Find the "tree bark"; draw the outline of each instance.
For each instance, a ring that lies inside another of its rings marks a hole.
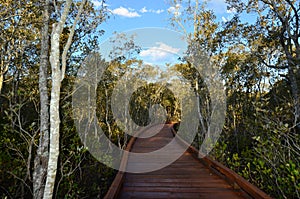
[[[57,170],[57,166],[59,154],[59,144],[60,124],[59,109],[60,95],[61,83],[64,79],[66,68],[67,53],[71,45],[77,23],[83,10],[86,0],[82,0],[80,7],[70,30],[69,36],[66,44],[63,50],[62,56],[60,56],[60,37],[61,35],[73,1],[71,0],[66,0],[62,14],[60,20],[56,23],[53,24],[51,36],[51,40],[50,61],[52,76],[51,98],[50,101],[50,134],[49,155],[46,182],[43,199],[52,199],[53,195]]]
[[[55,182],[56,177],[57,165],[59,153],[59,127],[60,123],[59,112],[59,100],[60,96],[61,78],[60,64],[59,59],[60,58],[59,53],[59,38],[60,34],[56,29],[56,25],[53,25],[53,29],[51,37],[51,47],[50,60],[52,72],[52,86],[51,90],[50,111],[50,136],[49,155],[48,168],[47,173],[47,177],[44,194],[45,199],[52,198]]]
[[[4,76],[8,70],[8,64],[4,62],[6,61],[1,61],[0,66],[1,66],[0,71],[0,95],[1,95],[3,87],[4,80]],[[11,59],[11,55],[10,56],[9,54],[8,59]]]
[[[294,67],[290,67],[288,71],[288,75],[291,86],[292,95],[294,102],[294,124],[299,134],[300,132],[300,110],[299,91],[297,77],[296,79],[297,73],[295,75],[295,72],[297,72],[297,69],[294,69]]]
[[[2,90],[3,87],[4,75],[2,74],[0,74],[0,95]]]
[[[60,67],[60,52],[59,48],[60,42],[60,36],[62,33],[63,27],[66,21],[70,8],[72,2],[71,0],[67,0],[62,16],[59,22],[53,24],[51,36],[51,43],[50,60],[52,75],[51,99],[50,100],[50,135],[49,154],[46,183],[44,193],[44,199],[51,199],[53,196],[53,194],[55,183],[57,169],[57,165],[59,154],[59,128],[60,124],[59,109],[60,92],[62,77],[62,73]]]
[[[43,199],[44,187],[47,172],[48,160],[49,152],[48,154],[49,136],[49,105],[47,81],[47,74],[49,55],[49,43],[48,39],[49,27],[49,0],[45,0],[44,4],[43,17],[43,24],[41,32],[42,36],[41,37],[41,50],[40,57],[39,78],[39,82],[40,104],[40,132],[39,143],[36,156],[34,161],[33,184],[33,195],[35,199]]]
[[[293,33],[289,30],[293,29],[290,27],[289,18],[284,18],[279,16],[280,20],[282,24],[282,28],[280,38],[280,42],[285,54],[287,58],[288,66],[288,79],[291,85],[291,91],[294,102],[294,124],[296,128],[296,130],[300,132],[300,107],[298,82],[297,78],[298,78],[300,59],[299,61],[300,55],[300,51],[299,36],[298,32]],[[287,33],[289,37],[287,38],[286,39],[285,33]],[[294,58],[293,54],[297,54]],[[294,41],[294,44],[291,42]],[[298,16],[295,17],[298,18]],[[296,38],[298,39],[293,39]]]

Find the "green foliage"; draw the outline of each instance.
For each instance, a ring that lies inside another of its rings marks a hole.
[[[291,110],[292,104],[287,102],[287,99],[280,99],[283,103],[276,104],[273,99],[268,97],[273,91],[265,95],[265,99],[256,100],[252,99],[252,109],[256,110],[254,114],[244,115],[238,121],[244,123],[244,126],[240,126],[235,129],[230,128],[229,124],[226,124],[225,130],[223,135],[214,149],[212,155],[218,160],[222,162],[242,176],[268,193],[277,198],[295,198],[299,197],[299,185],[300,181],[299,170],[300,138],[299,134],[295,133],[294,128],[290,125],[293,124],[292,116],[288,110]],[[242,141],[243,136],[247,136],[246,140]],[[246,133],[241,133],[241,131],[250,131]],[[238,134],[234,135],[234,131],[238,131]],[[251,132],[248,128],[252,125]],[[252,116],[255,116],[252,120]]]
[[[0,197],[7,196],[13,198],[22,198],[31,197],[31,176],[32,154],[34,151],[34,144],[38,130],[37,107],[38,100],[35,96],[37,92],[37,81],[32,80],[31,82],[29,77],[24,77],[22,82],[12,81],[6,84],[4,92],[6,98],[1,98],[1,109],[4,110],[0,112],[0,157],[0,187],[1,191]]]
[[[150,119],[149,110],[152,105],[159,104],[167,111],[167,122],[174,122],[179,120],[180,113],[178,109],[174,108],[179,106],[173,93],[167,88],[158,84],[151,83],[139,88],[131,97],[131,101],[129,113],[130,113],[131,117],[135,122],[137,124],[141,126],[145,126],[150,123]],[[159,117],[159,115],[155,115],[155,117]]]

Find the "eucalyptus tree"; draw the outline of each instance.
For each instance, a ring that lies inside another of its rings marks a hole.
[[[216,16],[212,10],[206,9],[207,2],[198,0],[194,1],[176,0],[170,2],[174,9],[169,10],[171,15],[171,25],[180,31],[184,33],[188,43],[188,48],[186,52],[186,56],[182,59],[187,63],[183,64],[175,65],[174,69],[180,72],[183,76],[189,80],[192,88],[193,88],[196,95],[197,103],[197,109],[202,136],[199,132],[197,137],[210,137],[212,134],[210,129],[211,117],[215,107],[211,106],[210,93],[218,94],[217,86],[212,86],[215,80],[220,78],[221,65],[225,59],[222,55],[222,47],[220,44],[220,40],[219,29],[220,23],[216,22]],[[221,97],[219,92],[217,100],[226,100]]]
[[[1,28],[0,37],[0,95],[2,90],[4,81],[9,81],[9,78],[6,80],[5,76],[9,70],[11,75],[15,70],[22,69],[14,63],[19,61],[25,54],[25,50],[31,45],[33,41],[38,39],[37,25],[36,25],[40,18],[39,15],[40,13],[38,7],[34,6],[37,1],[20,1],[0,0],[0,30]]]
[[[32,0],[28,1],[16,1],[2,0],[0,3],[0,26],[1,30],[0,35],[0,74],[1,122],[2,132],[1,139],[8,140],[16,140],[9,142],[5,141],[3,146],[7,146],[1,155],[5,155],[6,151],[10,152],[7,157],[13,156],[13,151],[18,151],[18,155],[8,163],[3,172],[4,176],[9,184],[15,181],[15,186],[8,187],[8,189],[14,197],[27,197],[28,193],[32,193],[31,187],[32,177],[32,167],[31,163],[35,150],[35,139],[38,133],[38,129],[36,113],[38,112],[37,81],[37,67],[39,46],[37,45],[39,37],[41,14],[39,1]],[[8,177],[5,177],[5,173],[9,173],[14,177],[14,181]],[[25,110],[32,113],[28,115]],[[15,165],[15,167],[9,167],[9,165]]]
[[[49,155],[47,173],[46,183],[43,198],[52,198],[53,194],[56,176],[57,166],[59,151],[59,145],[60,123],[59,110],[60,94],[61,84],[65,77],[67,66],[68,53],[71,46],[72,42],[78,22],[82,19],[82,14],[89,14],[85,12],[86,0],[80,2],[76,2],[71,0],[67,0],[64,2],[60,2],[59,1],[60,5],[54,4],[54,13],[58,14],[59,16],[52,25],[51,37],[50,42],[50,54],[49,58],[51,69],[51,75],[52,83],[51,88],[50,111],[49,109],[50,121],[50,130],[49,151]],[[72,14],[72,5],[78,9],[73,19],[69,22],[68,33],[65,43],[62,43],[61,38],[64,32],[64,28],[67,23],[68,19],[70,18],[69,14]]]
[[[253,13],[257,16],[255,24],[250,24],[245,27],[245,29],[249,29],[248,34],[244,34],[244,39],[251,41],[256,40],[251,45],[257,47],[252,52],[261,63],[270,69],[274,69],[289,82],[294,104],[294,119],[293,124],[299,131],[300,127],[300,122],[299,120],[300,116],[299,87],[300,67],[300,2],[296,0],[273,0],[275,1],[267,0],[249,0],[245,1],[237,0],[227,0],[230,8],[236,10],[236,16],[239,16],[244,13]]]
[[[45,180],[46,179],[48,163],[48,154],[49,145],[48,147],[49,139],[49,105],[48,88],[48,84],[47,79],[48,79],[49,55],[49,34],[50,12],[50,1],[48,0],[41,1],[43,5],[41,36],[40,64],[39,69],[39,83],[40,105],[40,130],[39,141],[36,156],[34,161],[33,184],[33,196],[38,199],[43,197]]]
[[[78,68],[82,62],[84,56],[94,50],[97,50],[97,39],[103,32],[98,30],[98,25],[102,23],[105,18],[105,7],[96,8],[91,1],[54,1],[46,0],[41,2],[41,7],[43,11],[43,17],[41,21],[41,40],[40,63],[39,83],[40,97],[40,128],[39,141],[35,160],[33,185],[35,198],[52,197],[55,180],[59,150],[59,137],[60,131],[59,104],[61,96],[61,87],[66,73],[68,76],[67,84],[72,84],[72,79],[70,76],[75,75]],[[49,99],[48,92],[51,88],[51,99],[49,108]],[[62,90],[70,92],[71,85],[67,85],[67,89]],[[49,86],[49,74],[51,74],[51,87]],[[63,98],[72,94],[63,93]],[[62,161],[66,157],[61,157]],[[48,70],[51,65],[51,71]]]
[[[58,149],[57,145],[53,148],[53,142],[57,141],[53,135],[57,135],[60,130],[56,128],[59,123],[58,103],[60,99],[61,85],[66,73],[68,77],[67,90],[68,94],[64,93],[62,97],[66,98],[71,95],[71,75],[75,75],[83,57],[97,48],[97,38],[104,32],[97,27],[105,18],[106,11],[102,7],[97,9],[91,1],[65,1],[37,0],[19,1],[1,0],[0,5],[0,25],[1,29],[0,36],[0,68],[1,120],[0,124],[4,146],[10,146],[0,154],[8,154],[7,159],[11,156],[8,152],[18,151],[18,156],[10,163],[5,165],[13,165],[17,162],[21,162],[17,168],[4,168],[3,174],[10,173],[7,185],[13,182],[15,186],[8,187],[4,186],[8,194],[14,197],[27,197],[31,194],[36,198],[49,197],[53,193],[55,166],[57,162],[53,156],[57,155],[57,151],[53,153],[53,149]],[[52,104],[51,114],[49,112],[49,89],[53,91],[51,96]],[[44,194],[47,170],[50,171],[46,189]],[[51,159],[49,159],[49,146],[50,138],[53,138],[51,142]],[[52,135],[49,137],[50,120],[51,116]],[[3,89],[3,81],[6,86]],[[36,102],[40,100],[40,106]],[[8,132],[17,132],[13,134]]]
[[[252,100],[248,97],[253,107],[251,117],[247,116],[243,124],[249,125],[247,129],[251,129],[254,140],[252,149],[256,152],[250,156],[254,160],[253,164],[248,162],[249,167],[254,166],[261,177],[260,179],[254,172],[245,172],[250,179],[255,175],[255,181],[260,187],[267,186],[263,188],[278,197],[285,198],[299,197],[299,192],[297,186],[299,179],[294,173],[294,169],[298,172],[297,166],[287,170],[285,170],[283,165],[299,165],[299,123],[299,73],[300,75],[299,39],[300,35],[299,26],[300,2],[291,0],[276,1],[262,0],[250,0],[246,1],[234,0],[228,0],[229,8],[235,11],[235,17],[227,23],[229,29],[239,29],[239,37],[240,43],[247,55],[247,62],[249,74],[253,77],[261,75],[265,78],[260,78],[268,81],[265,89],[256,92],[256,97],[252,94]],[[255,22],[246,22],[242,20],[242,16],[246,16],[249,14],[256,16]],[[240,62],[238,59],[232,59],[232,64]],[[258,74],[254,70],[258,65]],[[287,180],[284,176],[291,176]],[[250,79],[245,79],[247,84]]]

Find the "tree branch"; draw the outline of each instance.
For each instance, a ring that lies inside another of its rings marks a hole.
[[[72,41],[75,31],[76,26],[78,21],[79,21],[81,13],[82,13],[84,6],[86,2],[86,0],[83,0],[81,4],[75,19],[70,32],[68,39],[63,51],[62,57],[62,61],[61,78],[61,82],[64,79],[66,68],[67,53],[72,43]]]

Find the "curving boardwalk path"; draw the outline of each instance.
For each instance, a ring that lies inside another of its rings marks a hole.
[[[258,196],[254,195],[252,197],[240,188],[234,181],[232,187],[228,182],[228,178],[222,174],[217,175],[211,167],[209,167],[210,163],[204,163],[203,160],[199,159],[188,149],[182,156],[170,165],[166,167],[156,171],[145,173],[122,173],[122,177],[119,183],[121,183],[119,190],[113,190],[116,188],[111,188],[110,192],[118,192],[114,195],[108,194],[105,198],[121,198],[125,199],[130,198],[135,198],[139,199],[146,198],[199,198],[220,198],[224,199],[227,198],[231,199],[238,198],[270,198],[262,192]],[[160,132],[154,136],[149,138],[137,138],[132,146],[131,151],[138,153],[144,153],[154,151],[164,146],[174,138],[172,130],[172,125],[168,124],[162,126],[160,125],[152,127],[141,133],[146,134],[158,128],[163,128]],[[127,167],[133,168],[137,166],[146,166],[152,162],[141,162],[138,160],[132,160],[129,155]],[[254,186],[255,191],[260,191]],[[179,146],[183,144],[177,141]]]

